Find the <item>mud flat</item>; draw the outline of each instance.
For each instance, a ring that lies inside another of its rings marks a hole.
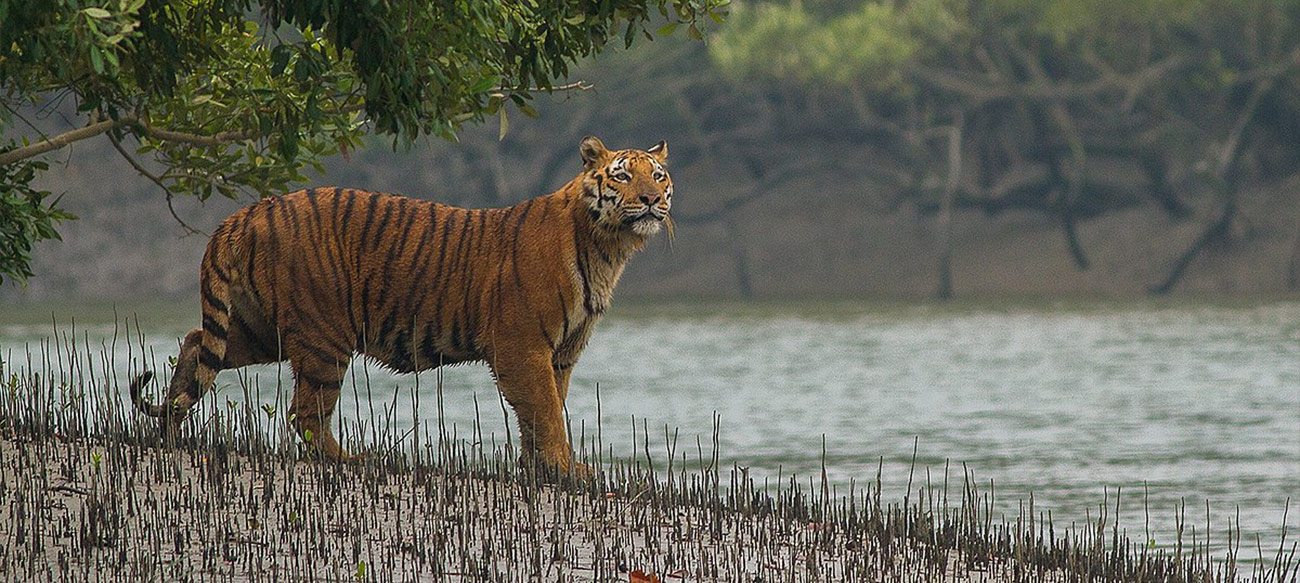
[[[98,407],[61,403],[35,378],[29,383],[11,376],[0,397],[0,579],[11,581],[749,581],[1248,581],[1294,583],[1297,579],[1296,546],[1285,539],[1239,571],[1235,544],[1227,557],[1211,558],[1200,542],[1158,551],[1131,542],[1101,516],[1097,523],[1069,529],[1055,528],[1030,501],[1015,520],[991,517],[992,498],[967,480],[953,489],[916,485],[902,502],[882,501],[877,482],[846,492],[830,491],[815,479],[792,478],[779,484],[753,482],[740,468],[718,468],[716,460],[667,452],[677,463],[587,458],[604,470],[599,480],[544,482],[516,466],[510,449],[448,436],[399,448],[403,435],[380,440],[362,464],[339,464],[308,459],[291,440],[272,439],[285,425],[260,411],[217,413],[188,425],[195,437],[171,447],[158,447],[144,426],[107,395],[82,396]]]

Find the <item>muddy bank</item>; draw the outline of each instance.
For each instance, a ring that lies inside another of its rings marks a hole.
[[[816,479],[794,478],[784,484],[752,483],[739,468],[720,471],[711,460],[682,458],[675,466],[654,468],[639,460],[593,461],[606,470],[600,481],[559,485],[542,483],[513,466],[510,454],[475,446],[425,447],[426,456],[406,457],[372,450],[366,463],[345,465],[302,459],[297,446],[268,446],[257,436],[208,420],[196,441],[173,449],[137,443],[141,435],[127,425],[99,424],[124,430],[115,438],[83,433],[88,423],[33,423],[36,417],[13,414],[14,401],[7,398],[0,422],[0,577],[13,581],[482,581],[1074,581],[1100,578],[1127,581],[1225,581],[1239,578],[1235,552],[1212,561],[1193,541],[1175,551],[1149,550],[1108,529],[1104,513],[1096,524],[1056,528],[1030,503],[1013,523],[989,517],[992,497],[967,480],[960,492],[919,487],[901,502],[881,501],[878,483],[845,493],[818,488]],[[1253,568],[1249,580],[1295,582],[1294,543],[1288,554]]]

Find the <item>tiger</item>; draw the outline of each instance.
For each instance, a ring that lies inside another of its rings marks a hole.
[[[672,180],[667,171],[667,143],[662,141],[645,150],[609,150],[597,137],[587,136],[578,144],[583,170],[557,191],[504,208],[468,209],[390,194],[343,188],[312,188],[267,198],[233,213],[213,231],[200,265],[201,326],[185,335],[164,402],[152,404],[141,393],[154,374],[146,370],[129,384],[130,397],[140,413],[160,419],[163,434],[175,437],[191,408],[212,388],[219,371],[288,360],[294,379],[287,417],[301,440],[324,459],[355,460],[338,442],[329,426],[350,360],[359,353],[401,374],[468,362],[486,362],[501,394],[513,410],[520,437],[520,461],[560,471],[592,471],[574,460],[562,413],[573,368],[606,310],[628,260],[667,224],[671,230]]]

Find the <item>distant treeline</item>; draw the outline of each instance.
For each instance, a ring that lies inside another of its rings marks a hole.
[[[577,139],[591,133],[618,147],[645,147],[666,137],[680,200],[673,212],[680,227],[673,251],[633,262],[626,291],[651,295],[960,295],[964,293],[1048,293],[1283,292],[1300,289],[1300,195],[1294,188],[1300,155],[1300,2],[1279,0],[1216,2],[1193,0],[919,0],[882,2],[806,1],[740,3],[704,45],[672,36],[610,54],[572,74],[595,88],[540,99],[538,120],[511,117],[509,131],[499,142],[497,124],[461,133],[458,143],[431,140],[397,152],[383,139],[329,162],[317,184],[343,184],[395,191],[472,206],[506,204],[555,189],[577,171]],[[154,224],[167,224],[165,207],[143,179],[130,184],[150,206]],[[75,180],[52,185],[67,192],[73,212],[98,204]],[[197,263],[196,236],[177,242],[171,226],[153,229],[162,248],[185,247]],[[39,268],[67,272],[64,262],[41,258],[59,243],[46,243],[36,253]],[[1019,262],[1013,277],[998,272],[1004,260]],[[211,223],[223,212],[195,211]]]

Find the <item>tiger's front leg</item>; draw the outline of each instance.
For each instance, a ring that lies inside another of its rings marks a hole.
[[[567,437],[563,415],[563,403],[557,389],[556,376],[549,353],[539,352],[518,356],[502,356],[492,366],[499,390],[514,410],[521,436],[521,459],[526,463],[537,463],[551,470],[564,474],[571,472],[584,476],[590,475],[590,469],[573,461],[571,448]]]

